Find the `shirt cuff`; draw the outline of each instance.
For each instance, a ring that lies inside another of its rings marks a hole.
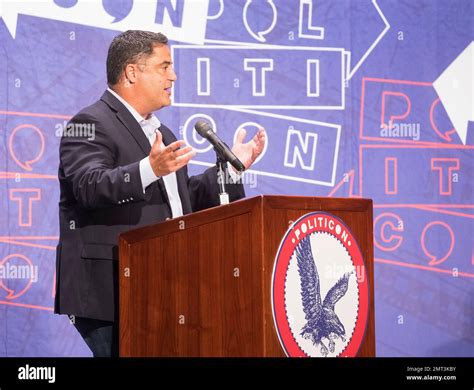
[[[139,166],[141,181],[142,183],[143,193],[145,193],[145,189],[151,184],[159,179],[160,177],[155,175],[151,166],[148,155],[140,161]]]
[[[241,178],[242,177],[242,173],[237,173],[229,162],[227,162],[228,167],[227,168],[229,169],[227,169],[230,176],[230,177],[234,183],[234,184],[238,182]]]

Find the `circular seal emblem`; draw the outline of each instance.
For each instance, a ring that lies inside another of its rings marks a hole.
[[[343,357],[356,356],[364,336],[368,315],[368,284],[366,270],[361,252],[355,238],[346,224],[336,216],[323,212],[314,212],[305,215],[292,224],[281,241],[274,264],[272,283],[272,303],[275,326],[281,344],[286,354],[291,357]]]

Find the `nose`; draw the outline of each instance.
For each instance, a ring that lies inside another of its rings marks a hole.
[[[176,82],[177,77],[176,73],[173,67],[170,72],[169,79],[169,80],[174,82],[175,80]]]

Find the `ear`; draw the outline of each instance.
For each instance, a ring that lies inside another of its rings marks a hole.
[[[129,81],[132,85],[133,84],[136,82],[137,78],[137,71],[138,73],[137,65],[135,64],[127,64],[124,70],[124,74],[125,80]]]

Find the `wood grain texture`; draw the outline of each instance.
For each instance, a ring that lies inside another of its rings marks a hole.
[[[373,264],[372,201],[364,199],[351,199],[273,196],[258,196],[125,233],[120,236],[120,356],[284,356],[274,326],[271,302],[271,284],[274,259],[281,241],[291,222],[311,211],[326,211],[339,217],[349,226],[359,243],[366,263],[370,289],[370,312],[366,334],[358,356],[375,356],[373,301]],[[128,267],[131,276],[126,277],[123,270]]]

